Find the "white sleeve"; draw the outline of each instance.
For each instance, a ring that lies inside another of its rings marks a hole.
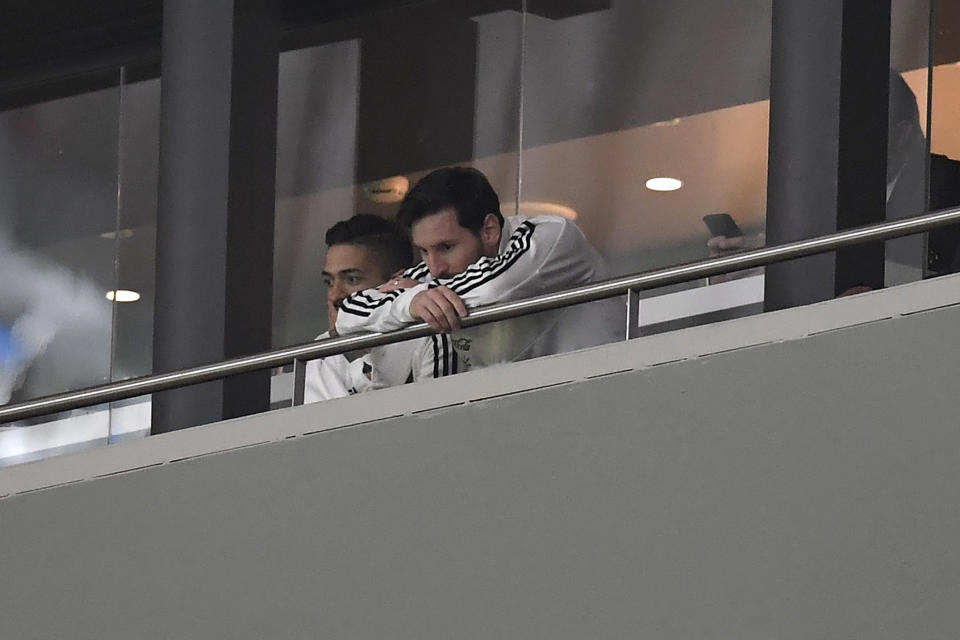
[[[453,345],[453,337],[447,334],[435,334],[423,339],[413,355],[412,370],[414,381],[437,378],[455,374],[463,371],[463,363]]]
[[[460,359],[453,347],[453,339],[448,335],[432,335],[427,337],[372,349],[370,354],[374,372],[373,378],[377,388],[400,385],[409,382],[436,378],[456,373],[463,367]]]
[[[467,307],[478,307],[532,296],[592,282],[603,276],[602,259],[575,224],[556,216],[543,216],[519,224],[510,237],[505,251],[494,258],[483,257],[457,276],[410,288],[386,293],[373,289],[353,294],[342,302],[336,325],[338,333],[349,334],[364,331],[384,332],[400,328],[416,321],[409,309],[412,299],[423,290],[439,285],[447,286],[463,300]]]
[[[369,390],[374,387],[371,374],[372,368],[369,353],[351,361],[343,353],[307,361],[305,373],[304,402],[306,404],[344,397]],[[330,338],[329,333],[325,332],[315,339],[319,340]]]
[[[341,364],[336,355],[328,358],[322,358],[310,361],[306,364],[304,398],[305,404],[323,401],[336,398],[345,397],[349,395],[347,384],[345,367],[338,367],[339,364],[347,365],[345,358]]]
[[[382,332],[398,329],[415,321],[409,310],[410,303],[415,295],[428,287],[425,283],[414,287],[385,293],[373,288],[352,294],[342,301],[337,316],[336,329],[339,334],[346,335],[365,331]]]
[[[520,224],[511,236],[507,250],[495,258],[483,258],[455,277],[439,281],[461,297],[468,307],[476,307],[514,300],[588,283],[597,279],[602,271],[602,260],[577,227],[563,218],[550,217],[541,222],[527,221]]]

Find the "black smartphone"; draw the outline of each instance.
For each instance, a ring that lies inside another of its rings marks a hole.
[[[731,216],[726,213],[716,213],[703,215],[703,220],[712,236],[738,237],[743,235],[741,230]]]

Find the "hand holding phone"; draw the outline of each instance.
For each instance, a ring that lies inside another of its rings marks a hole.
[[[729,238],[740,237],[743,235],[741,230],[731,216],[727,213],[716,213],[703,215],[703,220],[712,236],[723,236]]]

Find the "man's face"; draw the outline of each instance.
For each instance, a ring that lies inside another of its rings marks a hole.
[[[451,209],[447,209],[424,217],[411,224],[412,243],[434,278],[447,278],[460,274],[469,266],[484,256],[491,257],[497,255],[501,233],[499,223],[493,215],[489,216],[479,234],[461,226],[457,220],[455,212]]]
[[[322,275],[327,288],[328,307],[335,309],[344,298],[355,292],[376,287],[386,281],[390,274],[385,273],[370,248],[360,245],[341,244],[330,246],[327,251]]]

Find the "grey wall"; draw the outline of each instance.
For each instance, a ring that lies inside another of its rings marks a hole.
[[[960,439],[956,417],[959,307],[954,306],[825,333],[413,415],[367,423],[0,500],[0,572],[0,638],[540,638],[952,638],[959,627]],[[322,422],[324,407],[288,413]]]

